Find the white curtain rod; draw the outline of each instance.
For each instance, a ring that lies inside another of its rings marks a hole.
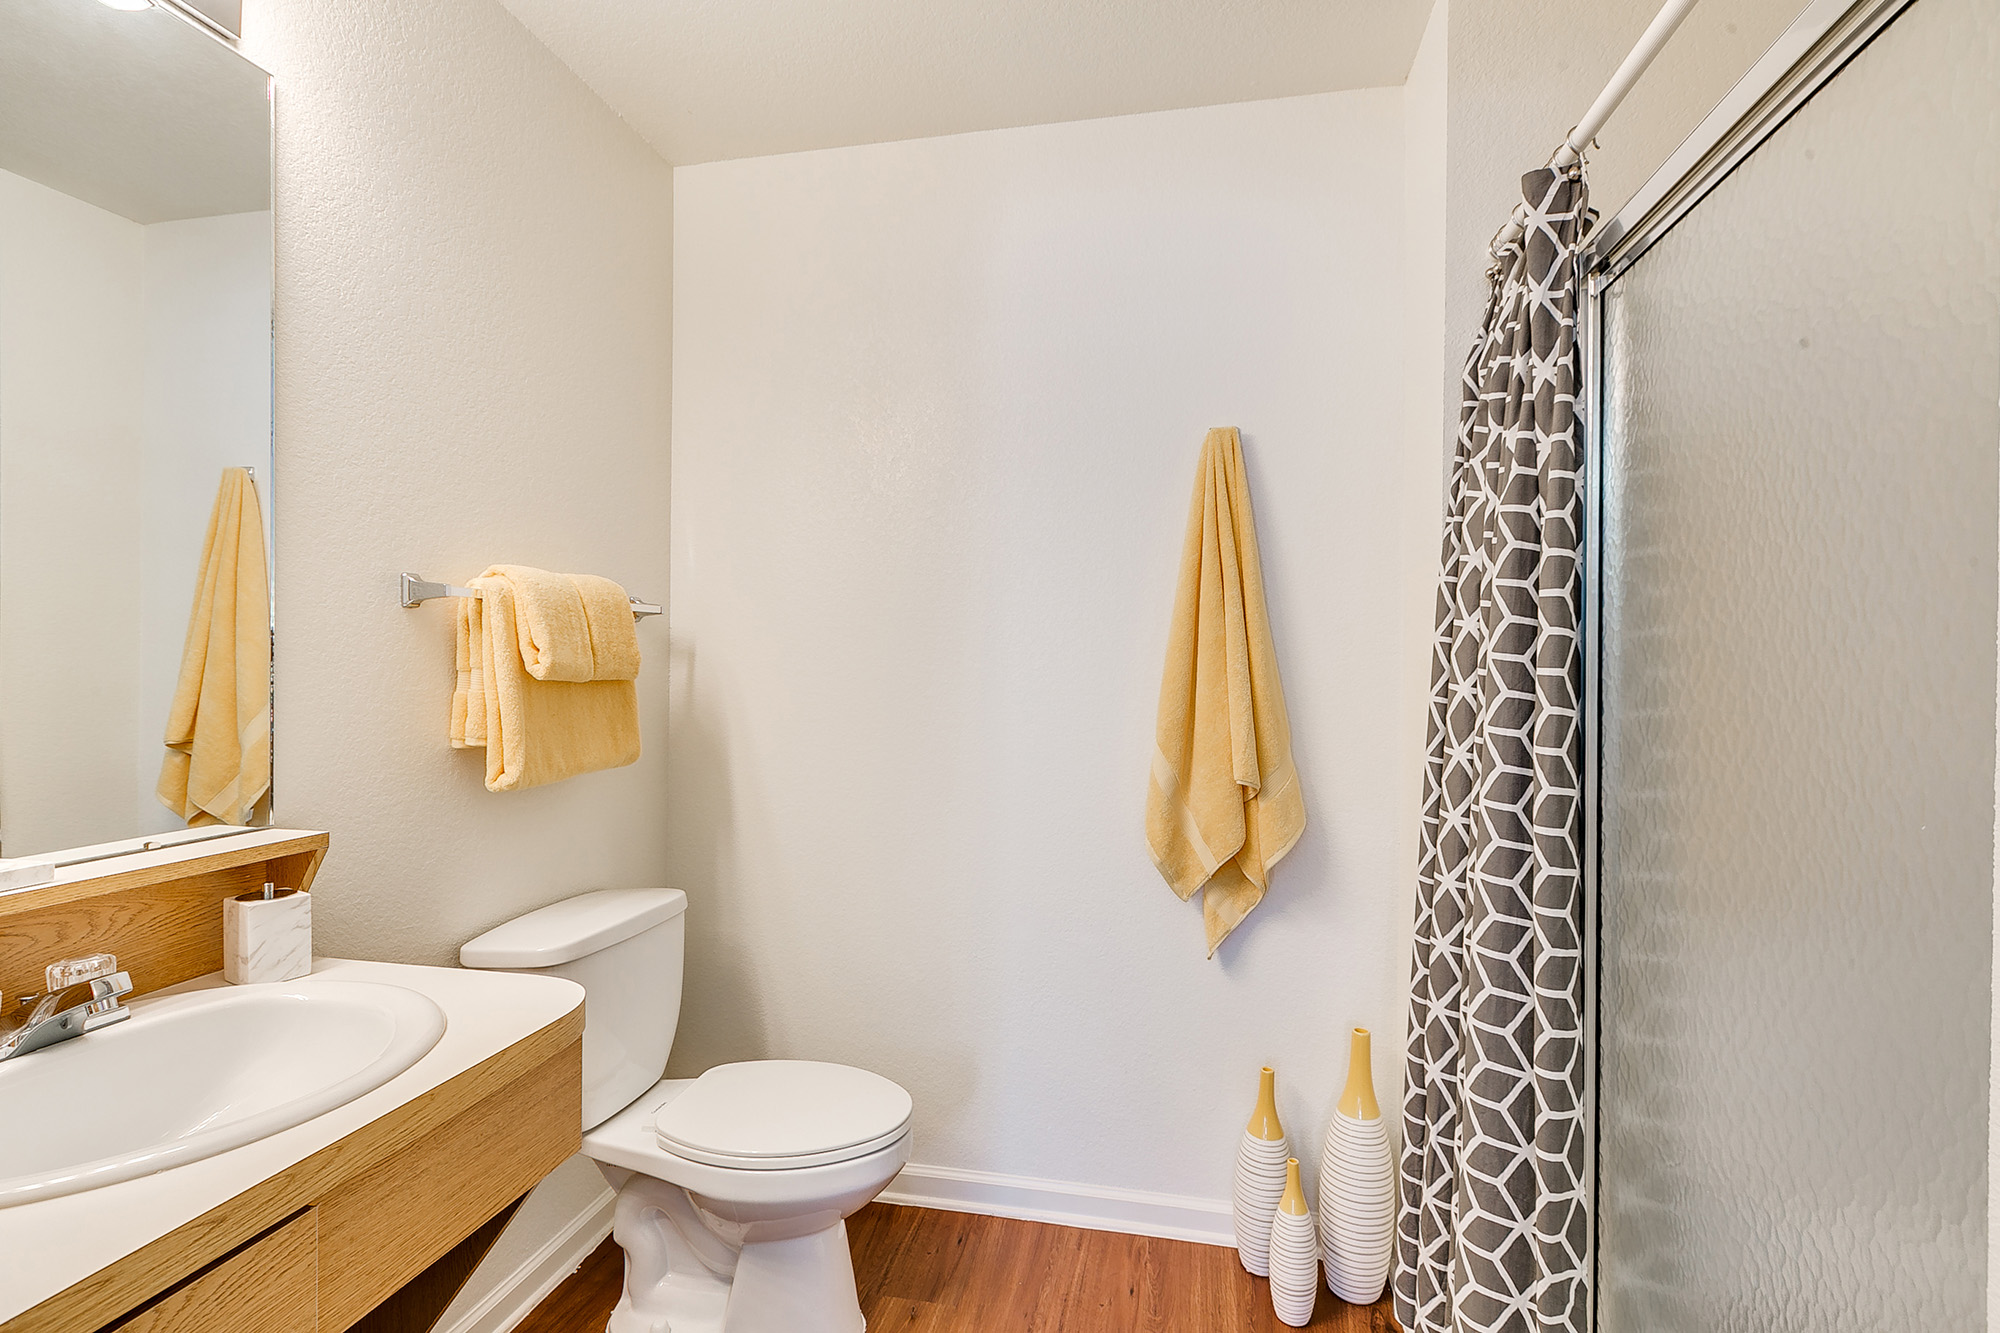
[[[1667,0],[1581,120],[1551,158],[1548,166],[1563,171],[1578,161],[1584,151],[1666,45],[1698,0]],[[1495,255],[1522,238],[1527,212],[1525,204],[1519,206],[1495,238],[1491,248]]]

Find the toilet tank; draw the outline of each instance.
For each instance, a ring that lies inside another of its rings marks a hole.
[[[461,947],[461,964],[469,968],[547,973],[577,982],[586,989],[583,1053],[583,1127],[586,1131],[611,1117],[662,1077],[676,1031],[682,992],[685,934],[685,895],[679,889],[614,889],[588,893],[546,906],[493,928]]]

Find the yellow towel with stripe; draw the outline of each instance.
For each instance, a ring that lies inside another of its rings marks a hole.
[[[620,585],[597,576],[557,574],[524,566],[496,565],[468,584],[480,596],[459,602],[456,641],[456,679],[449,732],[454,748],[486,748],[486,788],[495,792],[525,789],[635,762],[641,753],[636,688],[641,659],[629,599]]]
[[[1186,534],[1160,697],[1146,819],[1148,843],[1157,868],[1184,902],[1201,888],[1209,957],[1265,896],[1272,867],[1293,847],[1304,830],[1305,814],[1266,604],[1249,491],[1237,428],[1213,428],[1204,441]]]

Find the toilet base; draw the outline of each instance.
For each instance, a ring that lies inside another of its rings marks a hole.
[[[798,1237],[730,1243],[709,1227],[685,1189],[648,1176],[634,1175],[619,1189],[613,1234],[626,1256],[624,1288],[605,1333],[865,1333],[844,1221]]]
[[[740,1252],[723,1328],[731,1333],[865,1333],[865,1319],[860,1309],[845,1224],[842,1220],[825,1229],[797,1238],[746,1243]]]

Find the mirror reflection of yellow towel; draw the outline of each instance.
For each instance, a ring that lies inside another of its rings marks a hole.
[[[451,740],[454,748],[486,748],[486,787],[492,791],[518,790],[635,762],[641,753],[635,682],[640,660],[629,602],[622,588],[608,580],[548,573],[519,566],[494,566],[468,585],[481,595],[459,603],[456,652],[458,680],[452,703]]]
[[[271,783],[270,719],[271,648],[268,573],[260,508],[254,482],[246,468],[225,468],[207,531],[181,666],[164,739],[167,749],[155,792],[164,805],[191,825],[248,823]]]

